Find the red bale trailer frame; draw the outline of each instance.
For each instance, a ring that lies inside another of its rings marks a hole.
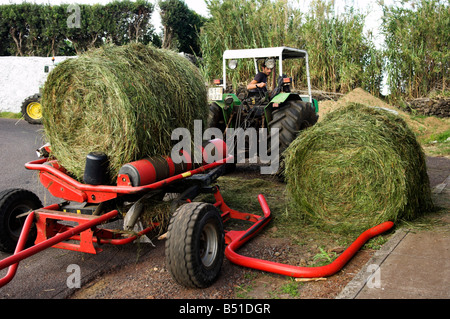
[[[166,194],[180,194],[172,203],[173,214],[170,219],[166,239],[166,265],[175,281],[184,286],[203,288],[214,283],[220,272],[224,256],[234,263],[243,266],[293,277],[312,278],[330,276],[340,270],[364,244],[367,240],[392,228],[393,222],[386,222],[364,232],[330,265],[319,267],[298,267],[242,256],[236,252],[239,248],[263,229],[272,219],[269,207],[263,195],[258,196],[263,214],[244,213],[228,207],[224,201],[216,179],[224,174],[226,163],[233,158],[227,155],[225,142],[212,139],[211,143],[219,159],[209,163],[205,151],[202,165],[194,165],[191,157],[186,153],[186,163],[176,164],[168,157],[154,157],[126,164],[119,172],[116,185],[102,185],[102,177],[98,178],[95,160],[102,157],[94,154],[92,183],[82,183],[72,178],[58,162],[49,157],[49,148],[45,147],[40,150],[44,157],[26,164],[26,169],[39,171],[40,182],[50,193],[65,201],[42,208],[38,197],[27,190],[19,189],[8,190],[0,193],[0,249],[13,254],[0,261],[0,270],[9,267],[6,276],[0,279],[0,288],[13,279],[20,261],[50,247],[94,254],[100,253],[104,244],[118,245],[129,244],[159,227],[160,223],[152,221],[142,227],[141,217],[145,200],[151,199],[162,200]],[[244,230],[224,230],[224,224],[230,220],[240,220],[250,222],[251,226]],[[113,230],[105,228],[105,224],[118,219],[123,219],[123,230]],[[199,194],[213,194],[214,203],[193,201]]]

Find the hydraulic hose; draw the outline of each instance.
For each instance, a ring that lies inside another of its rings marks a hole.
[[[270,219],[270,210],[263,196],[259,195],[258,199],[265,215],[244,233],[235,239],[226,247],[225,252],[226,257],[232,262],[239,265],[263,271],[270,272],[297,278],[314,278],[331,276],[343,268],[344,266],[369,239],[387,231],[393,227],[394,223],[390,221],[382,223],[363,232],[340,256],[328,265],[316,267],[301,267],[278,263],[250,257],[243,256],[236,253],[236,250],[257,233],[263,226],[267,224]]]

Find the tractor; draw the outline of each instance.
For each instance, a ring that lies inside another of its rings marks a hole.
[[[36,93],[26,98],[23,102],[21,108],[21,112],[23,117],[28,123],[33,124],[42,124],[42,110],[41,101],[43,85],[39,86],[39,93]],[[54,63],[55,59],[56,58],[52,57],[52,65],[45,65],[44,68],[45,77],[44,82],[49,73],[57,64]]]
[[[209,108],[208,127],[220,129],[224,133],[231,128],[245,130],[249,128],[261,129],[266,128],[272,133],[274,128],[278,128],[279,154],[283,152],[297,136],[300,131],[315,124],[318,119],[318,101],[312,98],[309,72],[308,55],[306,51],[287,47],[264,48],[235,50],[226,50],[223,55],[223,79],[214,80],[214,86],[210,87],[208,91]],[[271,69],[272,81],[272,88],[271,92],[257,88],[256,93],[248,90],[238,93],[227,85],[227,73],[237,68],[240,59],[254,59],[255,75],[260,69],[261,64]],[[301,95],[297,93],[291,92],[292,78],[286,76],[283,72],[283,62],[289,59],[305,59],[307,95]],[[269,141],[266,146],[270,148]],[[270,140],[271,133],[268,138]]]

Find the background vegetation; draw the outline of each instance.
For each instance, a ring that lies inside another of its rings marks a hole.
[[[434,91],[443,93],[448,90],[448,83],[450,72],[450,12],[449,1],[438,1],[422,0],[412,2],[412,8],[383,6],[384,16],[383,14],[382,30],[385,36],[385,44],[386,70],[389,75],[388,79],[392,94],[396,96],[418,97],[425,96]]]
[[[295,1],[281,0],[205,0],[210,13],[210,18],[203,17],[188,8],[182,0],[160,0],[157,4],[161,10],[162,33],[157,32],[150,20],[155,11],[155,5],[146,0],[128,1],[114,1],[105,5],[80,5],[81,28],[69,28],[67,22],[70,12],[67,5],[54,6],[25,3],[0,6],[0,55],[31,56],[72,55],[79,54],[93,47],[98,47],[106,43],[121,45],[132,42],[151,43],[157,46],[192,54],[202,58],[201,70],[208,82],[222,76],[222,52],[227,49],[279,46],[289,46],[305,49],[309,52],[311,80],[314,89],[330,92],[346,93],[357,87],[361,87],[375,96],[379,96],[383,78],[386,74],[391,93],[389,98],[412,98],[431,95],[448,95],[448,81],[450,70],[450,12],[448,0],[404,0],[391,7],[380,1],[376,5],[383,9],[381,30],[385,40],[382,47],[376,47],[372,35],[365,30],[366,13],[348,6],[343,13],[337,14],[333,0],[312,0],[308,8],[300,7]],[[285,72],[292,76],[296,87],[301,88],[305,78],[304,65],[296,63],[287,64]],[[249,63],[240,65],[229,80],[233,84],[253,78],[253,65]]]
[[[167,0],[165,1],[160,1],[159,6],[161,10],[161,21],[164,28],[162,46],[167,49],[171,49],[196,55],[201,55],[200,41],[199,40],[198,34],[206,19],[194,11],[190,10],[186,4],[179,0]]]
[[[378,93],[381,82],[382,61],[380,52],[376,51],[372,42],[363,34],[364,22],[364,15],[351,10],[339,16],[334,13],[333,2],[313,1],[311,7],[305,10],[294,6],[288,1],[257,0],[253,1],[237,0],[206,0],[212,17],[205,23],[200,36],[204,61],[204,73],[209,80],[212,76],[221,76],[221,53],[227,49],[282,46],[286,46],[304,49],[308,51],[312,85],[317,89],[330,92],[340,92],[345,93],[357,87],[362,87],[371,92]],[[305,77],[305,68],[297,63],[288,65],[286,72],[294,78],[294,83],[300,84]],[[250,79],[255,71],[249,63],[233,75],[232,82],[238,78],[243,79]]]
[[[76,12],[66,4],[56,6],[28,3],[4,5],[0,6],[0,55],[32,56],[77,55],[91,48],[100,46],[107,42],[122,45],[132,42],[151,43],[160,44],[160,38],[155,34],[154,29],[150,22],[151,16],[154,10],[154,5],[145,0],[138,0],[134,2],[128,1],[114,1],[105,5],[79,5],[80,13],[80,27],[71,27],[70,23],[76,22],[72,15]]]

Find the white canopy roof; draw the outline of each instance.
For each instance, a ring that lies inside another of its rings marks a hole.
[[[307,56],[307,52],[303,50],[287,47],[274,47],[272,48],[266,48],[248,49],[230,50],[226,50],[223,55],[223,59],[255,58],[260,58],[275,57],[283,59],[296,58],[303,58]]]

